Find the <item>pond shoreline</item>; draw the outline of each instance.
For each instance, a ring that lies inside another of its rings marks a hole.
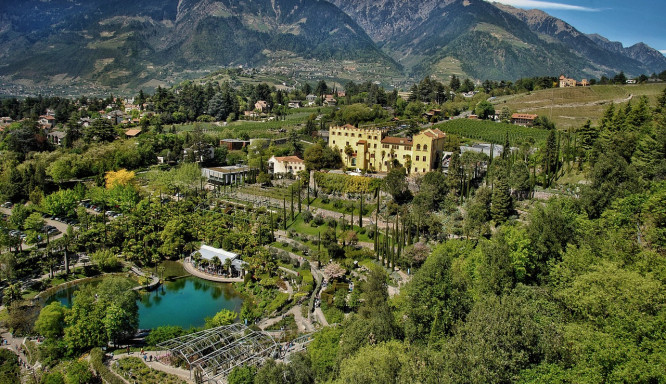
[[[222,283],[227,283],[244,282],[243,278],[237,277],[239,278],[227,278],[213,275],[197,270],[191,263],[182,261],[184,262],[180,262],[183,266],[186,272],[187,272],[194,276],[205,280]]]

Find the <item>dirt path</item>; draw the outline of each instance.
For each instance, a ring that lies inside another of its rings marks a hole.
[[[294,315],[294,318],[300,333],[309,333],[315,331],[315,327],[307,318],[303,317],[302,313],[301,304],[293,307],[287,312],[284,315],[263,320],[257,325],[263,330],[277,323],[283,319],[286,315],[290,314]]]

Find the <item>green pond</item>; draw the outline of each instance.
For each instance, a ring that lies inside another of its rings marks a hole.
[[[140,298],[137,303],[139,308],[139,329],[150,329],[166,325],[174,325],[186,328],[203,326],[206,317],[212,317],[223,308],[239,312],[242,304],[242,298],[234,289],[231,284],[211,282],[195,277],[187,275],[179,264],[174,262],[165,262],[159,266],[164,267],[164,278],[187,276],[168,281],[162,286],[151,292],[141,292]],[[74,286],[58,292],[47,299],[46,304],[56,300],[66,306],[71,307],[74,296],[78,286]],[[94,281],[86,284],[98,284],[100,281]]]

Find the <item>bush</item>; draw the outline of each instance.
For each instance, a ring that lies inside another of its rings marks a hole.
[[[136,378],[136,383],[155,384],[174,384],[185,383],[183,380],[174,375],[152,369],[148,367],[142,362],[140,358],[134,357],[129,357],[118,360],[114,366],[114,368],[121,376],[128,375],[131,370],[132,376]]]
[[[337,200],[334,200],[332,205],[333,205],[334,208],[339,209],[343,207],[343,202],[341,200],[335,199]]]
[[[302,213],[302,215],[303,221],[306,223],[310,223],[310,222],[313,218],[313,216],[311,212],[307,210]]]
[[[93,368],[97,373],[102,378],[105,383],[110,384],[126,384],[125,382],[110,371],[107,366],[103,363],[103,359],[104,355],[100,348],[96,348],[91,351],[90,356],[90,361]]]
[[[182,327],[178,326],[161,326],[152,330],[146,338],[147,345],[154,346],[160,343],[180,336],[184,334],[185,332]]]
[[[5,384],[16,383],[20,382],[20,368],[18,362],[18,356],[9,350],[5,349],[0,349],[0,384]]]
[[[367,231],[366,232],[367,234],[370,239],[374,239],[376,232],[376,227],[375,225],[371,225],[367,227],[365,227],[362,229]]]
[[[324,194],[324,195],[321,196],[321,203],[326,204],[327,204],[331,201],[330,200],[329,196]]]
[[[318,226],[323,225],[325,221],[324,220],[323,216],[322,216],[319,214],[318,214],[313,218],[313,222]]]
[[[338,223],[336,219],[334,218],[329,218],[327,221],[328,228],[329,227],[334,229],[335,228],[336,228]]]

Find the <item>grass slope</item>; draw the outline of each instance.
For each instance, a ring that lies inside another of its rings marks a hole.
[[[622,85],[598,85],[589,87],[561,88],[542,90],[529,93],[499,97],[492,101],[498,111],[505,106],[516,112],[532,113],[547,117],[556,123],[558,129],[566,129],[570,127],[577,128],[581,126],[589,119],[593,122],[597,122],[610,102],[617,104],[626,104],[630,99],[635,99],[641,96],[648,96],[653,103],[666,86],[666,84],[658,84]]]

